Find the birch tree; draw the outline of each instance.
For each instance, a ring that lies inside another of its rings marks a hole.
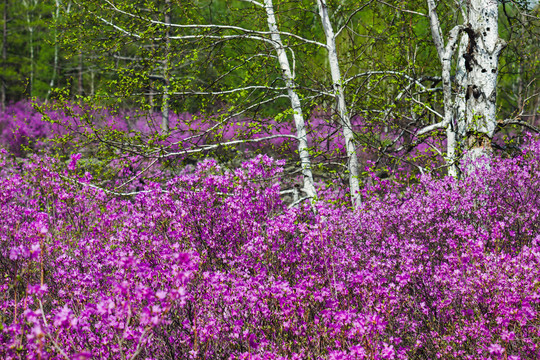
[[[307,196],[311,198],[316,198],[316,193],[311,166],[311,161],[308,148],[306,126],[299,97],[295,90],[295,84],[294,77],[287,54],[280,35],[275,16],[272,0],[264,0],[264,4],[256,3],[259,6],[264,6],[266,12],[268,27],[271,34],[272,43],[275,49],[280,67],[283,73],[283,79],[286,85],[288,94],[293,112],[293,116],[295,125],[298,144],[298,149],[304,182],[304,188]]]
[[[438,128],[445,128],[447,135],[447,161],[451,164],[450,174],[456,176],[456,150],[459,141],[467,152],[467,157],[471,162],[483,157],[489,157],[491,152],[491,143],[497,126],[496,109],[496,93],[499,56],[506,43],[499,37],[498,28],[498,5],[496,1],[486,0],[470,0],[465,3],[457,2],[458,6],[463,7],[463,22],[450,30],[445,43],[437,11],[437,3],[433,0],[427,0],[432,37],[439,56],[442,68],[442,72],[444,107],[444,118],[441,122],[422,129],[419,134],[425,133]],[[457,87],[464,90],[464,106],[462,98],[455,101],[452,91],[451,69],[454,56],[460,40],[460,35],[465,37],[460,48],[458,66]],[[455,117],[461,115],[464,108],[464,120]]]
[[[356,208],[361,205],[359,178],[359,168],[358,159],[350,115],[347,107],[344,88],[344,84],[340,68],[340,63],[337,52],[336,39],[333,27],[328,12],[328,8],[326,0],[317,0],[317,4],[322,25],[326,40],[326,50],[328,54],[328,60],[338,112],[339,119],[342,130],[346,148],[349,174],[349,184],[352,204]]]
[[[257,14],[266,24],[264,29],[259,21],[244,27],[237,24],[221,23],[212,18],[208,23],[195,21],[173,22],[160,20],[142,15],[135,7],[123,6],[121,2],[106,1],[105,4],[88,11],[96,20],[119,34],[134,41],[170,42],[190,46],[195,43],[198,48],[217,49],[218,46],[239,42],[249,49],[251,43],[258,43],[270,47],[273,51],[266,53],[262,52],[250,54],[250,60],[266,58],[262,61],[265,66],[269,65],[269,59],[277,59],[281,87],[277,83],[260,85],[255,83],[231,88],[213,89],[203,88],[196,90],[191,87],[180,89],[171,85],[170,96],[175,97],[194,97],[198,96],[219,97],[236,94],[260,92],[267,98],[270,92],[277,94],[276,101],[284,95],[289,101],[290,114],[294,122],[295,135],[306,197],[311,198],[316,197],[308,137],[308,131],[304,109],[312,104],[305,100],[310,97],[313,99],[332,98],[335,104],[336,115],[345,145],[346,165],[352,205],[357,208],[361,202],[360,195],[359,164],[355,136],[353,129],[346,91],[346,87],[354,88],[356,79],[361,79],[362,74],[350,75],[352,58],[344,73],[349,73],[348,79],[342,75],[341,60],[349,54],[339,56],[337,43],[339,34],[358,37],[351,28],[351,32],[346,34],[355,17],[374,2],[369,1],[340,13],[331,14],[326,0],[317,0],[308,4],[298,2],[293,4],[306,12],[313,11],[318,15],[318,28],[322,30],[323,42],[319,42],[316,33],[305,36],[280,29],[273,2],[269,0],[259,1],[245,0],[253,7],[241,9],[244,13]],[[298,82],[297,76],[300,66],[306,67],[305,63],[298,63],[297,51],[299,46],[311,46],[313,54],[324,54],[327,66],[318,69],[317,75],[322,75],[312,83],[318,83],[317,88],[306,86],[305,77]],[[407,76],[396,71],[367,71],[368,77],[377,74],[394,74]],[[161,37],[155,32],[144,36],[144,27],[158,29],[166,35]],[[160,156],[176,156],[183,152],[162,150]],[[262,104],[272,104],[270,99],[247,106],[247,108],[257,108]],[[230,72],[217,76],[221,80],[225,79]],[[326,87],[325,79],[328,74],[330,86]],[[342,22],[334,31],[337,24],[332,22]],[[356,92],[351,98],[359,97]],[[289,15],[282,9],[284,16]],[[289,45],[294,40],[294,47]],[[246,113],[241,111],[234,114]],[[305,95],[311,92],[311,96]]]
[[[162,118],[161,129],[164,134],[168,133],[170,128],[169,117],[169,112],[170,108],[169,99],[170,80],[169,71],[169,62],[171,48],[170,39],[170,27],[168,26],[165,32],[165,53],[163,61],[163,90],[162,113]],[[171,23],[170,4],[170,0],[165,0],[165,7],[164,20],[167,25]]]
[[[494,147],[507,150],[506,145],[493,142],[494,135],[510,125],[518,125],[539,133],[530,114],[538,94],[535,79],[538,66],[533,64],[538,52],[538,47],[528,45],[538,37],[535,31],[538,27],[527,25],[539,20],[534,11],[516,2],[503,2],[498,4],[493,1],[468,1],[456,0],[451,3],[433,0],[425,1],[426,9],[421,5],[415,7],[408,2],[409,10],[397,2],[384,2],[387,6],[415,16],[420,28],[424,18],[429,20],[428,27],[433,48],[437,50],[439,69],[434,68],[426,58],[423,62],[414,61],[418,68],[423,68],[422,73],[406,75],[412,80],[409,84],[405,82],[394,103],[398,100],[418,106],[439,119],[422,124],[421,118],[416,119],[413,112],[409,123],[397,131],[391,145],[405,143],[397,148],[383,147],[388,156],[411,149],[429,139],[441,139],[444,131],[445,153],[439,153],[444,158],[449,175],[457,177],[464,171],[464,176],[472,168],[460,169],[461,160],[473,163],[479,158],[490,157]],[[526,92],[520,90],[519,69],[512,74],[512,70],[525,61],[528,67]],[[507,39],[512,47],[527,43],[528,49],[522,45],[518,55],[512,49],[512,55],[508,56],[508,50],[502,51],[507,43],[501,37]],[[393,117],[397,118],[405,114],[397,108],[386,108],[383,118]],[[423,78],[435,81],[431,88],[425,87]],[[519,103],[521,95],[526,100],[528,109]],[[497,94],[497,88],[502,89],[503,101]],[[430,170],[419,167],[420,172],[442,168],[436,167]],[[413,93],[434,95],[417,97]],[[502,33],[499,29],[500,23],[506,27]],[[436,100],[440,91],[442,97],[441,101]],[[501,74],[504,78],[504,85],[500,84]],[[434,151],[439,152],[438,146],[433,146]],[[442,86],[435,86],[437,80]],[[389,69],[381,72],[391,73]]]

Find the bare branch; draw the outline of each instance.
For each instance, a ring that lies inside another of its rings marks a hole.
[[[337,32],[336,31],[335,38],[337,38],[338,37],[342,30],[343,30],[348,27],[349,22],[350,22],[355,15],[359,12],[363,10],[372,3],[373,3],[374,0],[370,0],[370,1],[357,8],[356,10],[351,13],[345,22]]]
[[[260,138],[240,140],[236,140],[220,143],[205,145],[198,148],[182,150],[182,151],[166,153],[162,155],[150,155],[150,157],[163,158],[169,158],[167,157],[182,155],[194,153],[198,153],[214,149],[221,147],[239,144],[250,143],[255,143],[268,140],[279,138],[288,138],[298,140],[298,137],[294,135],[284,134],[274,135]]]
[[[167,26],[168,27],[186,29],[210,29],[231,30],[240,31],[248,34],[265,35],[271,35],[271,31],[260,31],[244,28],[238,26],[213,24],[180,24],[170,23],[149,19],[145,19],[131,13],[119,9],[109,1],[105,0],[108,4],[112,6],[112,10],[127,16],[139,19],[155,25]],[[322,43],[302,37],[294,33],[278,31],[280,35],[292,37],[307,43],[314,44],[321,47],[326,47],[326,45]],[[263,5],[255,2],[254,2],[259,6]]]
[[[357,78],[362,77],[376,75],[397,75],[405,78],[410,81],[415,83],[425,90],[426,87],[420,82],[428,80],[433,81],[440,81],[442,77],[432,76],[423,76],[417,79],[416,79],[409,75],[403,72],[397,71],[387,70],[389,71],[370,71],[357,74],[351,77],[344,80],[344,85],[351,81]]]
[[[256,108],[273,101],[279,98],[288,98],[288,95],[282,94],[284,95],[279,95],[263,101],[255,103],[245,108],[240,111],[228,116],[210,128],[204,131],[203,133],[195,135],[174,143],[174,144],[178,144],[182,142],[188,141],[196,138],[201,137],[228,121],[235,117],[239,116],[254,108]]]
[[[413,14],[419,15],[424,17],[428,17],[427,16],[426,14],[411,10],[400,8],[397,7],[387,3],[385,1],[379,0],[378,0],[379,2],[395,9],[399,11],[401,11]]]
[[[250,3],[260,7],[264,7],[264,5],[254,0],[239,0],[241,1]]]
[[[537,133],[540,133],[540,128],[537,127],[524,121],[517,119],[507,119],[503,121],[498,123],[499,128],[500,127],[504,127],[510,125],[517,125],[525,127]]]
[[[289,205],[288,206],[289,209],[296,206],[297,205],[306,200],[308,200],[312,198],[313,197],[308,196],[304,196],[306,197],[303,197],[295,201]]]
[[[158,159],[154,159],[147,167],[127,181],[120,185],[115,188],[115,190],[117,190],[127,185],[139,177],[145,172],[152,166],[156,163]]]
[[[287,90],[287,87],[280,87],[260,86],[247,86],[247,87],[231,89],[232,90],[214,91],[204,91],[200,92],[196,91],[186,92],[172,92],[171,95],[219,95],[230,94],[242,91],[251,90],[267,90],[278,91]]]
[[[135,360],[140,353],[143,349],[143,347],[141,346],[144,336],[148,333],[151,328],[149,327],[147,327],[143,332],[140,337],[138,342],[137,347],[135,351],[129,360]],[[150,340],[153,336],[153,334],[151,334],[147,337],[146,341]]]
[[[63,179],[75,184],[85,187],[93,188],[115,196],[130,196],[137,195],[143,193],[149,193],[153,191],[155,190],[147,190],[125,193],[121,193],[109,190],[90,183],[81,182],[81,181],[73,179],[69,177],[61,175],[58,175]],[[168,191],[162,190],[162,192],[166,192]]]
[[[435,110],[428,106],[424,103],[420,101],[419,101],[413,97],[411,97],[411,100],[416,103],[420,105],[426,109],[440,118],[444,118],[444,116]]]
[[[450,122],[445,120],[425,127],[419,130],[416,134],[417,136],[422,135],[435,130],[444,129],[448,126],[449,123]]]
[[[48,332],[46,332],[46,336],[50,339],[53,345],[60,354],[64,357],[69,360],[69,358],[67,354],[62,350],[53,338]],[[48,324],[46,319],[45,316],[41,300],[39,299],[37,299],[39,303],[41,315],[44,322],[44,325],[48,327]]]

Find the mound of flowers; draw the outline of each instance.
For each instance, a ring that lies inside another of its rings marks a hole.
[[[22,162],[3,152],[0,176],[0,352],[1,358],[80,359],[533,359],[540,358],[540,144],[532,141],[520,155],[507,159],[494,159],[488,169],[481,168],[463,180],[424,177],[409,187],[391,177],[365,188],[363,206],[356,211],[321,198],[315,204],[315,213],[309,205],[289,209],[280,199],[280,179],[283,163],[261,155],[234,170],[226,170],[210,159],[164,183],[149,184],[136,195],[123,197],[92,187],[90,176],[78,171],[76,156],[67,167],[50,159],[34,157]]]

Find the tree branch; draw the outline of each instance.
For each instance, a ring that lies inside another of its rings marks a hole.
[[[449,122],[450,121],[445,120],[425,127],[419,130],[416,134],[416,136],[419,136],[435,130],[444,129],[448,126]]]
[[[145,19],[131,13],[119,9],[109,1],[105,0],[111,6],[113,10],[124,15],[146,21],[151,24],[184,29],[210,29],[231,30],[240,31],[248,34],[265,35],[271,35],[271,31],[260,31],[244,28],[238,26],[213,24],[180,24],[170,23],[149,19]],[[307,43],[314,44],[318,46],[326,48],[325,44],[305,38],[293,33],[279,31],[280,35],[292,37]],[[260,6],[262,7],[262,4],[253,2]]]
[[[525,127],[537,133],[540,133],[540,128],[539,128],[524,121],[516,119],[506,119],[503,121],[498,123],[498,126],[502,128],[503,127],[510,125],[517,125]]]

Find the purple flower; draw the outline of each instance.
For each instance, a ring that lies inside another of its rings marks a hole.
[[[82,156],[82,154],[80,153],[78,153],[71,156],[71,160],[69,164],[68,165],[68,169],[72,171],[73,171],[77,168],[76,167],[78,161]]]
[[[505,351],[505,350],[501,345],[494,343],[496,344],[491,344],[488,348],[488,352],[492,355],[499,357],[501,357]]]

